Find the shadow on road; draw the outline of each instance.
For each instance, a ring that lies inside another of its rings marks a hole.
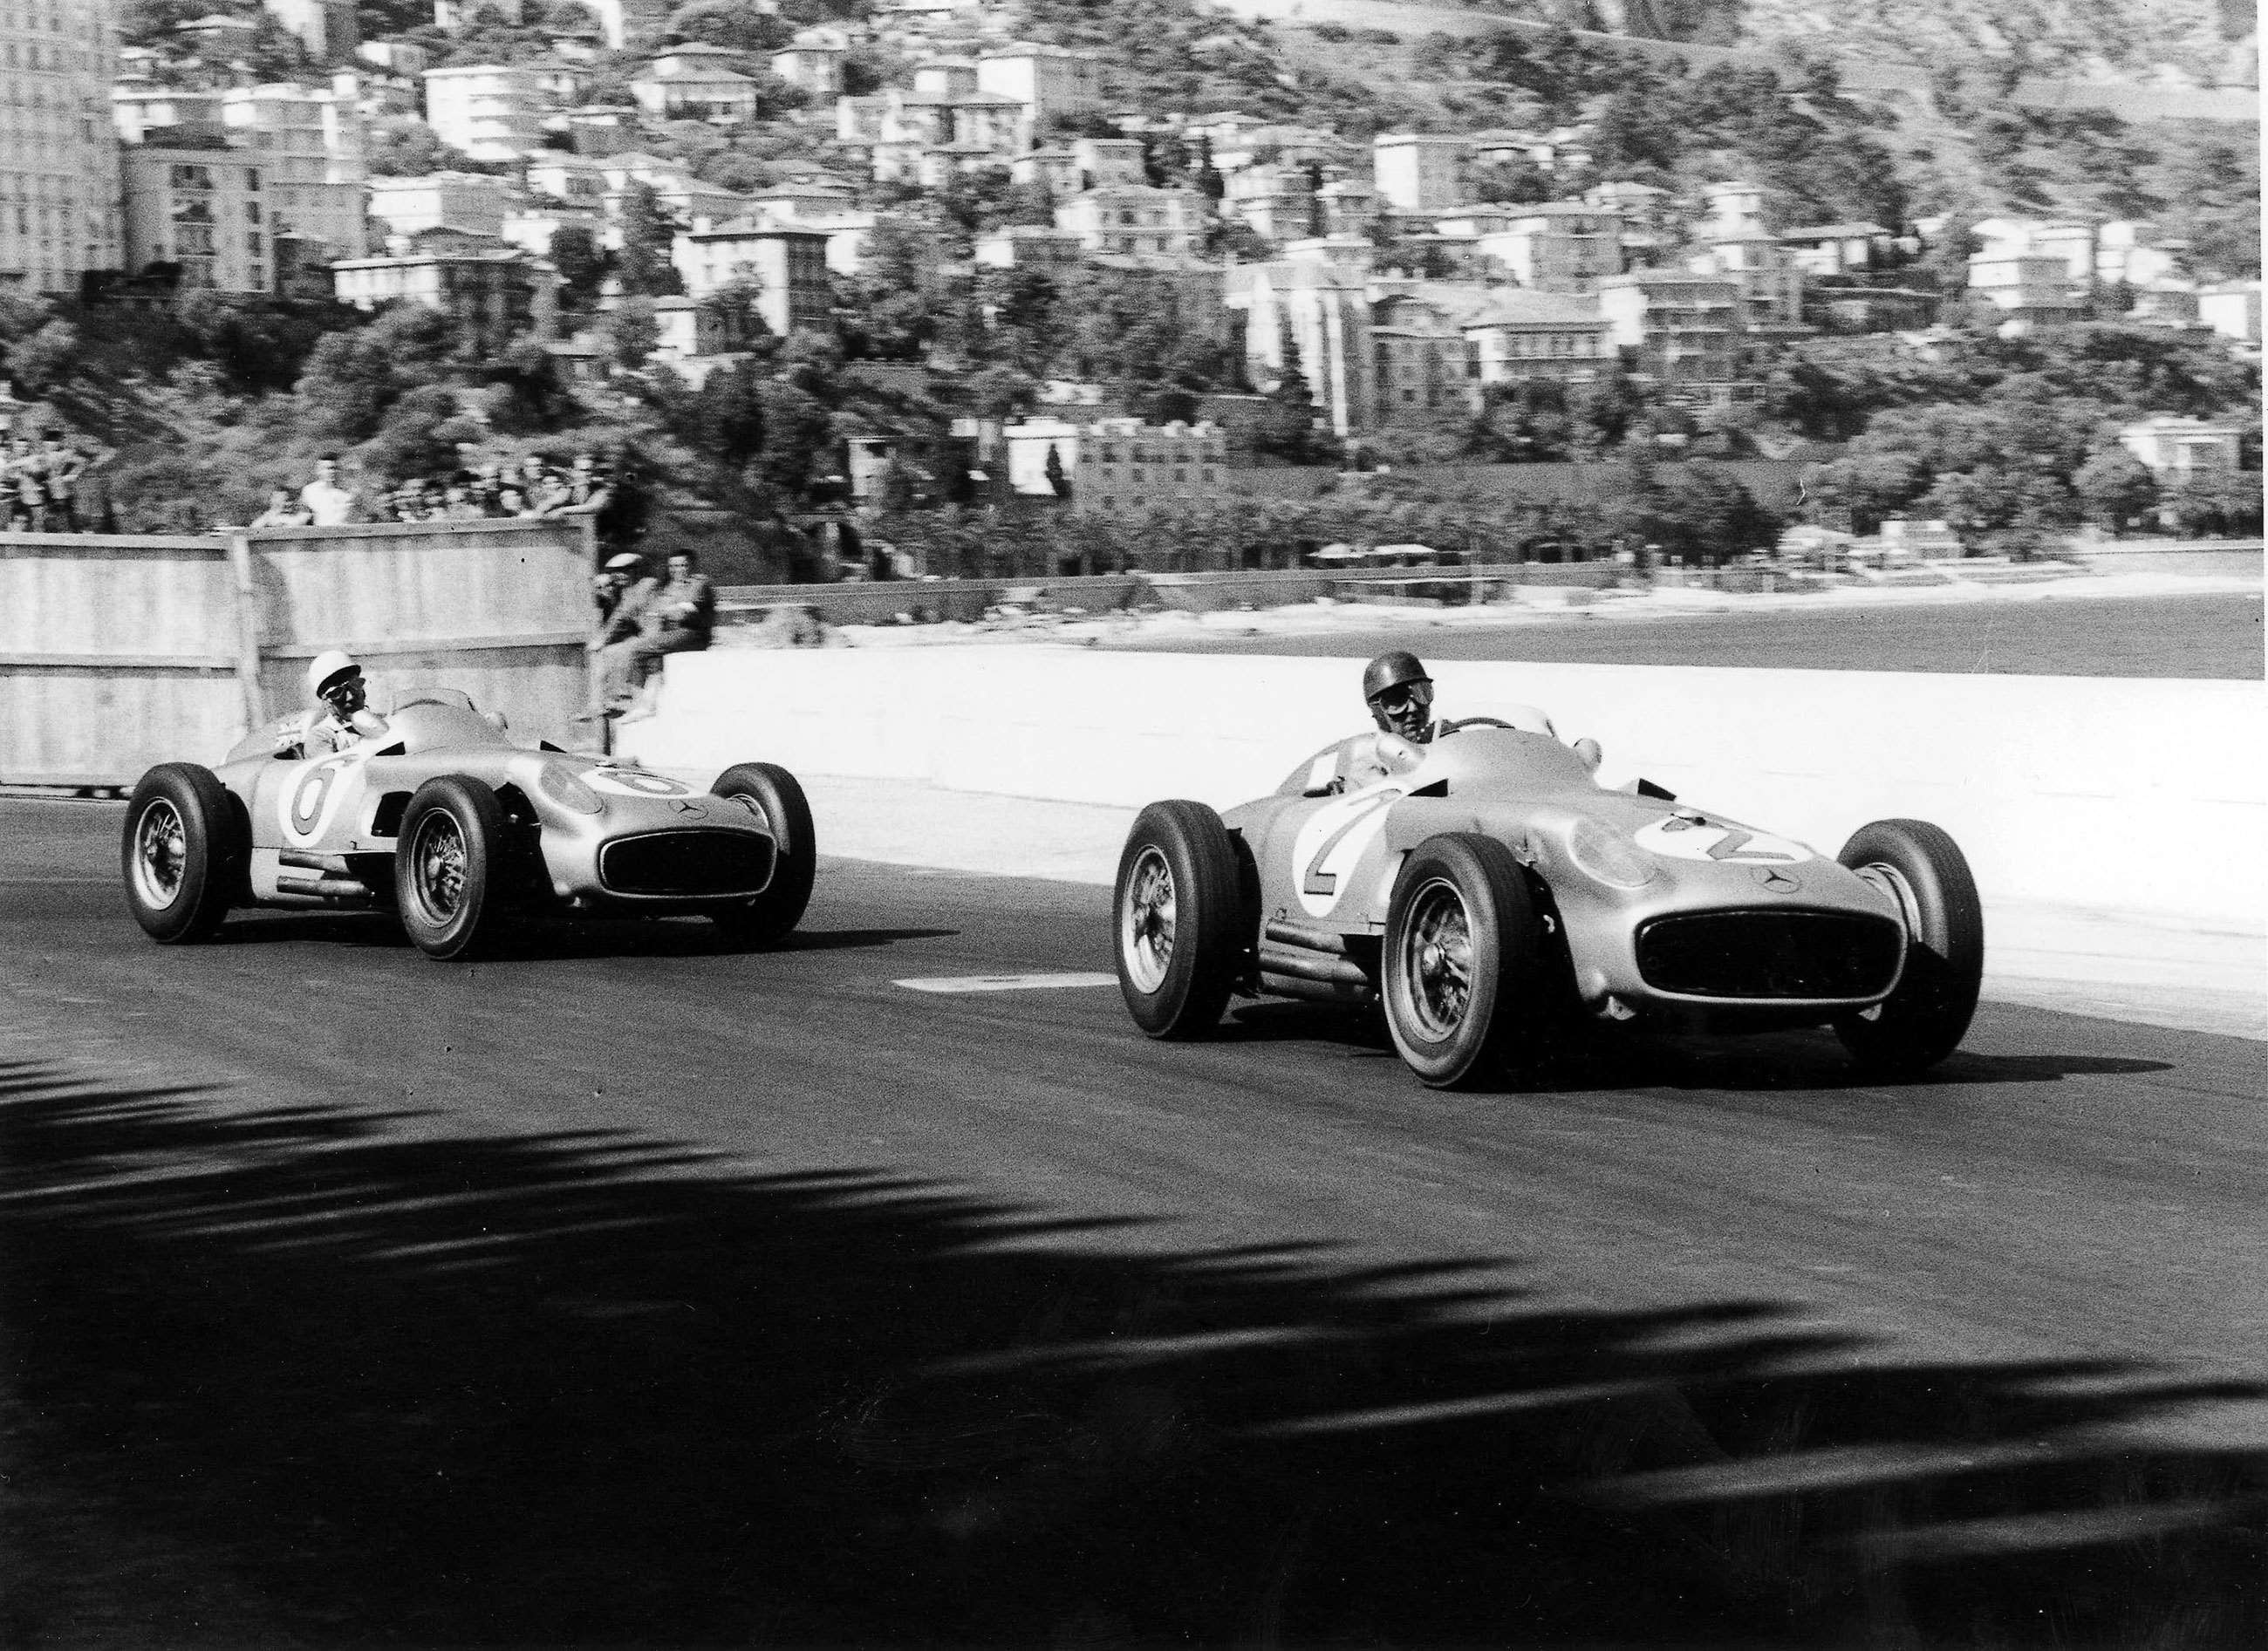
[[[2258,1455],[2114,1444],[2107,1427],[2230,1390],[2087,1361],[1954,1368],[1890,1364],[1766,1302],[1724,1302],[1651,1314],[1572,1310],[1478,1281],[1473,1258],[1366,1271],[1314,1247],[1160,1254],[1111,1222],[1055,1220],[882,1169],[762,1177],[678,1146],[594,1132],[450,1140],[405,1114],[232,1107],[225,1095],[88,1088],[40,1068],[0,1068],[0,1306],[6,1327],[0,1641],[15,1646],[183,1643],[1246,1642],[2236,1644],[2261,1635],[2267,1468]]]
[[[960,930],[946,928],[799,928],[777,944],[757,947],[728,936],[706,918],[557,920],[529,922],[501,932],[486,955],[497,960],[530,962],[610,958],[711,957],[755,951],[795,952],[882,948],[910,941],[956,937]],[[236,919],[220,929],[218,943],[225,945],[321,944],[409,950],[411,944],[396,919],[388,913],[293,913]]]

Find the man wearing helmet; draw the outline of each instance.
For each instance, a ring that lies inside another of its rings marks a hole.
[[[1413,744],[1430,744],[1437,730],[1432,716],[1434,685],[1421,662],[1411,653],[1397,649],[1379,656],[1366,665],[1363,679],[1364,698],[1378,729]]]
[[[314,756],[347,750],[364,739],[386,734],[390,725],[367,706],[367,688],[359,666],[344,652],[334,649],[320,654],[311,664],[307,675],[308,686],[320,707],[288,720],[276,734],[280,753]]]

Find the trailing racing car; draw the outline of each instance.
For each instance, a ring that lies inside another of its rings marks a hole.
[[[162,944],[208,940],[233,907],[396,910],[410,939],[429,956],[446,961],[475,954],[512,918],[563,912],[658,916],[705,914],[737,938],[762,944],[794,929],[811,894],[816,857],[810,810],[797,780],[783,767],[756,762],[727,768],[705,792],[634,765],[512,742],[501,717],[481,714],[463,693],[427,687],[403,696],[385,720],[385,730],[341,752],[299,756],[260,730],[236,745],[217,771],[190,763],[162,763],[144,774],[130,796],[121,851],[128,905],[144,930]]]
[[[1528,1067],[1588,1017],[1721,1032],[1830,1024],[1862,1068],[1886,1076],[1925,1070],[1957,1047],[1977,1004],[1984,950],[1981,907],[1967,861],[1946,832],[1919,820],[1886,819],[1862,826],[1831,860],[1799,843],[1690,805],[1644,781],[1621,791],[1597,784],[1595,745],[1563,745],[1539,711],[1447,723],[1425,745],[1380,730],[1324,748],[1270,795],[1220,814],[1194,801],[1157,802],[1140,812],[1121,855],[1114,904],[1114,950],[1123,997],[1136,1023],[1153,1038],[1197,1037],[1216,1024],[1232,995],[1275,995],[1381,1007],[1402,1058],[1425,1084],[1448,1087]]]

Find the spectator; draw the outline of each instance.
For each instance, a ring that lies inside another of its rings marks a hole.
[[[571,462],[571,469],[563,484],[565,500],[559,509],[566,512],[595,514],[605,508],[612,495],[611,487],[599,470],[593,455],[585,451],[577,453]]]
[[[502,517],[530,517],[537,513],[519,488],[510,483],[500,485],[497,497],[497,514]]]
[[[313,519],[312,512],[296,498],[289,488],[278,488],[272,490],[266,508],[248,525],[254,528],[280,528],[307,525]]]
[[[667,561],[668,578],[646,596],[637,614],[637,636],[608,643],[600,649],[601,715],[621,716],[630,708],[638,689],[657,671],[661,657],[675,652],[704,650],[711,645],[717,601],[712,583],[698,572],[696,553],[682,550],[672,553]]]
[[[84,530],[77,507],[77,482],[88,467],[89,460],[69,444],[62,431],[51,429],[42,432],[40,457],[44,464],[49,518],[54,531],[77,532]]]
[[[11,531],[38,532],[47,531],[46,466],[27,436],[18,434],[10,440],[4,466],[13,490],[9,504],[7,525]]]
[[[317,461],[315,479],[300,490],[299,499],[308,510],[313,525],[325,527],[347,525],[354,519],[357,503],[356,495],[340,483],[338,456],[334,452],[322,454]]]

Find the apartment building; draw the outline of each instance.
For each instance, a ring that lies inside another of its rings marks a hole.
[[[756,289],[756,308],[768,327],[777,336],[824,326],[832,309],[832,288],[826,260],[828,236],[819,231],[746,219],[719,224],[703,218],[675,239],[672,255],[690,298],[699,299],[729,285],[746,284]]]
[[[658,120],[744,121],[754,119],[758,104],[757,82],[733,66],[741,61],[739,54],[704,44],[679,46],[649,62],[629,84],[634,99],[647,114]]]
[[[786,84],[821,98],[831,99],[841,96],[844,88],[843,66],[848,53],[848,38],[841,30],[814,26],[799,32],[787,46],[770,55],[770,66],[773,75]]]
[[[288,83],[229,89],[222,96],[222,119],[232,143],[244,147],[262,163],[262,185],[271,231],[328,246],[335,256],[362,257],[368,249],[364,202],[366,172],[358,78],[352,71],[341,71],[327,87],[313,88]]]
[[[115,269],[125,265],[118,145],[110,114],[110,89],[118,55],[114,0],[15,0],[0,7],[0,286],[38,291],[73,291],[88,271]]]
[[[2016,335],[2038,327],[2066,324],[2085,319],[2085,293],[2075,289],[2069,258],[2062,252],[1987,252],[1968,260],[1968,290],[2006,312],[2000,329],[2004,334]]]
[[[220,146],[196,148],[145,144],[121,150],[126,269],[134,275],[152,273],[152,266],[176,266],[180,290],[267,295],[276,290],[275,247],[263,183],[264,165],[252,154]]]
[[[511,161],[543,148],[541,122],[546,101],[536,70],[485,64],[446,67],[425,71],[426,121],[441,142],[479,161]]]
[[[1049,461],[1069,487],[1069,503],[1076,514],[1114,513],[1161,505],[1219,506],[1229,496],[1226,434],[1211,423],[1151,425],[1129,417],[1080,422],[1042,417],[1006,426],[1001,430],[1011,490],[1029,496],[1053,496],[1057,491]]]
[[[263,7],[284,28],[298,38],[311,57],[318,63],[333,63],[352,55],[360,42],[357,8],[353,0],[261,0]]]
[[[499,351],[523,334],[548,338],[556,327],[557,272],[549,262],[496,238],[436,229],[415,237],[392,237],[385,253],[335,263],[333,273],[338,301],[368,311],[395,300],[418,303],[452,316],[486,351]]]
[[[2154,473],[2176,477],[2236,470],[2240,463],[2241,430],[2236,425],[2213,423],[2196,418],[2161,413],[2119,429],[2119,443]]]
[[[1092,55],[1052,46],[1019,43],[983,54],[977,61],[976,90],[1012,98],[1026,109],[1027,123],[1036,128],[1057,115],[1076,115],[1094,113],[1103,106],[1100,65]]]
[[[1521,285],[1542,291],[1572,292],[1592,290],[1602,277],[1621,273],[1623,220],[1618,213],[1586,202],[1567,201],[1510,209],[1513,215],[1502,229],[1477,236],[1476,249],[1507,267]]]
[[[1465,193],[1469,146],[1468,140],[1459,136],[1413,134],[1381,134],[1373,140],[1373,175],[1377,194],[1391,208],[1407,213],[1430,212],[1462,204]]]
[[[423,175],[372,178],[366,184],[370,215],[384,223],[394,235],[415,236],[429,230],[447,229],[472,234],[493,236],[500,233],[504,216],[513,204],[508,181],[494,175],[445,171]]]
[[[1665,270],[1642,270],[1610,277],[1601,283],[1598,297],[1602,313],[1610,321],[1616,343],[1634,371],[1682,398],[1716,405],[1728,404],[1740,393],[1739,357],[1747,302],[1738,283],[1721,276]]]
[[[1117,185],[1093,189],[1055,207],[1056,227],[1078,233],[1087,251],[1121,254],[1151,253],[1185,257],[1197,251],[1203,238],[1204,202],[1194,191]]]

